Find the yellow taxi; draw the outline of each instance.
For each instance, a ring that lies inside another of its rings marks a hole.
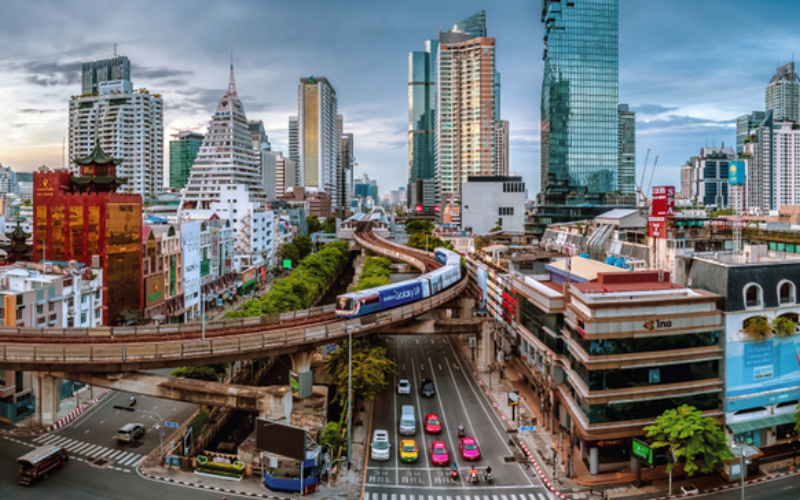
[[[416,462],[418,459],[418,448],[415,440],[402,440],[399,447],[400,451],[400,457],[401,461],[410,463],[411,462]]]

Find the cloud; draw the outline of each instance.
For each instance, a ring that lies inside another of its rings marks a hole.
[[[15,73],[21,73],[26,75],[25,80],[30,84],[46,87],[61,85],[73,85],[81,82],[82,63],[77,61],[65,63],[57,62],[27,61],[11,63],[3,64],[3,70]]]
[[[17,112],[21,114],[46,114],[51,113],[58,112],[58,110],[52,109],[40,109],[28,108],[24,108],[22,109],[18,109]]]
[[[637,134],[645,134],[662,133],[677,130],[682,130],[725,129],[732,130],[736,123],[735,119],[727,120],[717,120],[684,115],[666,114],[653,119],[639,121],[638,119],[636,124]]]
[[[162,67],[160,68],[136,68],[132,70],[131,78],[135,77],[139,78],[154,79],[160,79],[193,75],[192,71],[167,68]]]
[[[638,114],[649,115],[657,115],[666,113],[680,109],[676,107],[669,107],[656,104],[640,104],[642,105],[632,106],[630,108]]]

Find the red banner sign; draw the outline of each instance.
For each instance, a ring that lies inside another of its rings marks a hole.
[[[652,217],[675,217],[675,190],[674,186],[660,186],[652,188]]]

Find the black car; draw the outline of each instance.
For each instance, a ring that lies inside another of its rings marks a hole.
[[[435,394],[434,385],[431,380],[426,378],[422,380],[420,388],[420,392],[423,397],[432,398]]]

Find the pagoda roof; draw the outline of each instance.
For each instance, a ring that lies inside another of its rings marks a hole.
[[[13,231],[5,233],[6,237],[12,240],[25,240],[31,236],[31,234],[25,232],[22,228],[18,219],[17,223]]]
[[[82,158],[75,158],[74,162],[80,165],[89,165],[96,164],[100,165],[109,164],[120,165],[123,161],[123,159],[112,158],[103,151],[98,141],[92,152],[88,155]]]
[[[125,178],[113,176],[80,176],[78,177],[74,177],[71,179],[74,183],[82,185],[95,184],[102,185],[115,184],[125,184],[128,180]]]

